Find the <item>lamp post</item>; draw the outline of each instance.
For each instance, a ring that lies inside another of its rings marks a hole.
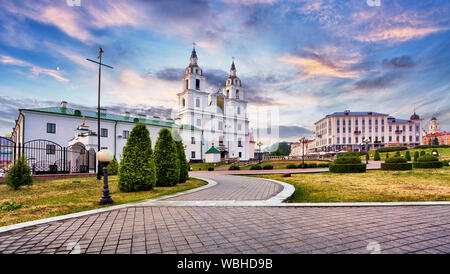
[[[304,156],[305,152],[304,148],[305,144],[307,141],[306,137],[302,136],[304,137],[302,137],[298,140],[301,142],[302,146],[302,168],[304,168]]]
[[[258,151],[259,149],[258,164],[262,163],[261,162],[262,155],[261,152],[261,147],[263,144],[260,140],[257,144],[259,148]]]
[[[114,202],[113,201],[109,194],[108,177],[108,172],[107,167],[109,163],[113,160],[113,153],[107,149],[103,149],[98,152],[97,153],[97,157],[98,161],[104,165],[103,172],[104,183],[103,188],[103,194],[99,203],[101,205],[107,204],[111,204]]]
[[[369,149],[368,144],[370,143],[370,139],[368,138],[364,138],[363,142],[365,143],[366,147],[366,151],[367,155],[369,153]],[[366,164],[368,164],[368,159],[366,155]]]

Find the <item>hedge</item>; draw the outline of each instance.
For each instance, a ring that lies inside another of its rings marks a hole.
[[[265,170],[271,170],[275,167],[272,165],[264,165],[262,168]]]
[[[262,169],[261,165],[252,165],[251,167],[250,165],[250,170],[262,170]]]
[[[374,158],[375,161],[380,161],[381,159],[380,155],[378,151],[375,151]]]
[[[375,151],[382,152],[388,152],[401,151],[409,149],[406,147],[383,147],[385,148],[380,148]]]
[[[407,162],[406,158],[400,157],[391,157],[393,158],[386,159],[385,163],[381,163],[381,169],[384,170],[411,170],[412,168],[412,164]]]
[[[210,171],[214,171],[214,167],[208,167],[208,169],[206,170]]]
[[[298,167],[298,166],[294,164],[290,164],[285,167],[288,169],[294,169]]]
[[[421,149],[434,148],[449,148],[450,146],[450,145],[419,145],[414,147],[417,149]]]
[[[177,146],[173,138],[172,139],[171,131],[166,128],[162,128],[159,132],[157,141],[155,145],[154,155],[154,159],[156,167],[157,186],[171,186],[175,185],[179,182],[180,176],[180,161],[178,155]]]
[[[440,162],[438,158],[434,156],[429,154],[425,154],[425,155],[419,157],[417,161],[413,163],[414,168],[440,168],[443,166],[443,162]]]
[[[408,161],[411,161],[411,156],[409,151],[406,151],[405,155],[405,159]]]
[[[231,165],[229,168],[229,170],[240,170],[240,167],[235,165]]]
[[[361,173],[366,172],[366,164],[361,163],[347,164],[340,164],[332,163],[330,166],[329,171],[335,173]]]
[[[355,156],[347,156],[343,157],[340,157],[335,159],[334,162],[336,164],[356,164],[361,163],[361,159],[359,157]]]

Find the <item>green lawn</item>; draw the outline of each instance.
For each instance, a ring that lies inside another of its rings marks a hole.
[[[406,151],[409,151],[412,159],[413,159],[414,154],[417,150],[419,152],[424,151],[429,154],[434,150],[430,148],[426,149],[412,149],[401,151],[400,152],[400,153],[404,158]],[[440,157],[450,157],[450,148],[436,148],[438,152]],[[386,157],[387,152],[380,152],[380,157],[383,161]],[[373,159],[375,152],[373,149],[373,151],[369,151],[370,159],[370,160],[374,160]],[[389,152],[389,156],[391,157],[395,155],[397,153],[395,152]],[[365,160],[365,156],[362,156],[361,159]]]
[[[295,186],[296,190],[290,202],[302,203],[307,202],[315,203],[318,202],[383,202],[406,201],[450,201],[450,167],[445,167],[440,169],[414,169],[410,171],[392,171],[372,170],[365,173],[357,173],[337,174],[326,172],[327,173],[304,174],[292,174],[291,177],[284,177],[280,174],[266,175],[253,175],[254,177],[269,178],[289,183]]]
[[[0,185],[0,204],[7,201],[23,204],[21,208],[12,211],[0,210],[0,226],[2,226],[61,215],[104,207],[97,204],[102,195],[103,181],[98,181],[94,178],[81,178],[58,180],[42,182],[36,182],[31,186],[27,187],[23,187],[16,191],[11,189],[5,185]],[[188,182],[171,187],[157,187],[150,191],[133,192],[129,193],[118,190],[118,176],[109,176],[110,193],[115,205],[147,199],[175,193],[206,185],[206,182],[191,178]]]

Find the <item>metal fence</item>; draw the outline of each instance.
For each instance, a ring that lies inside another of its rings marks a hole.
[[[32,170],[32,174],[54,174],[83,173],[96,172],[96,154],[93,149],[87,150],[83,145],[79,143],[70,146],[64,147],[52,141],[40,139],[27,141],[23,145],[17,144],[12,140],[4,137],[0,137],[0,176],[4,176],[9,169],[19,157],[24,157]]]

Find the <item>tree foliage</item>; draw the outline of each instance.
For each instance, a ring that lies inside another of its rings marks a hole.
[[[155,164],[152,155],[151,141],[149,132],[144,124],[137,124],[130,133],[129,137],[123,150],[123,154],[119,170],[119,189],[128,192],[146,190],[152,189],[156,183],[156,175]]]
[[[8,170],[6,183],[7,185],[15,190],[19,189],[21,186],[28,185],[32,185],[33,181],[33,179],[31,173],[31,169],[28,165],[26,160],[25,157],[20,157],[20,158],[16,160],[13,166]]]
[[[109,163],[107,167],[108,169],[108,174],[111,175],[117,175],[119,171],[119,164],[115,156],[114,156],[113,160]]]
[[[164,128],[159,133],[158,139],[155,146],[155,152],[154,156],[156,168],[157,186],[172,186],[178,183],[180,179],[180,162],[177,151],[177,145],[172,137],[171,133],[168,129]]]

